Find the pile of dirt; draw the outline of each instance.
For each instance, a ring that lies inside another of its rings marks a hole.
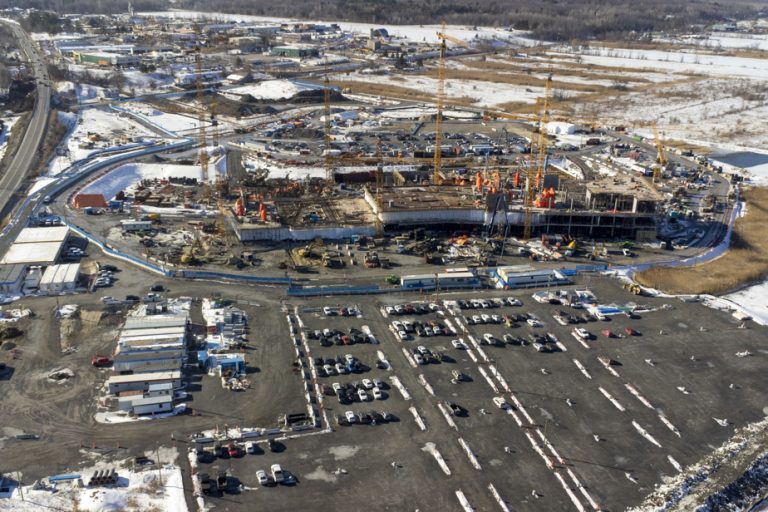
[[[2,340],[6,340],[18,337],[22,335],[23,331],[17,327],[13,325],[5,324],[0,324],[0,343],[2,343]]]

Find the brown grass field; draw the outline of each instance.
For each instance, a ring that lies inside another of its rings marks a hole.
[[[765,235],[764,227],[768,222],[768,188],[750,188],[742,191],[742,199],[746,201],[747,207],[746,215],[737,219],[731,241],[731,247],[723,256],[713,261],[689,268],[658,267],[636,274],[635,279],[642,285],[677,294],[721,294],[734,291],[742,287],[765,279],[768,275],[768,239]]]

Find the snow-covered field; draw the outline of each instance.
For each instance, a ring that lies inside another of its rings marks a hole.
[[[445,87],[446,98],[470,98],[475,106],[482,107],[493,107],[507,102],[535,103],[536,99],[544,95],[544,87],[530,87],[500,83],[492,83],[479,80],[451,80]],[[397,87],[401,87],[429,93],[437,90],[437,80],[426,76],[396,75],[388,75],[382,76],[354,73],[343,77],[344,81],[355,81],[372,83],[380,85],[387,84]]]
[[[713,50],[732,49],[738,49],[768,51],[768,37],[764,34],[748,34],[721,32],[714,32],[707,35],[692,34],[670,39],[654,39],[661,42],[666,42],[679,43],[700,46],[704,48]]]
[[[75,114],[59,112],[59,120],[71,126],[70,132],[64,143],[66,153],[54,157],[49,164],[49,175],[56,175],[66,170],[73,162],[88,157],[98,150],[117,147],[121,144],[129,144],[131,138],[135,140],[153,136],[150,131],[130,119],[121,117],[115,112],[92,108],[81,110],[79,119]],[[100,140],[89,140],[89,134],[96,134]],[[91,147],[79,147],[91,143]]]
[[[649,68],[657,70],[666,70],[677,74],[686,73],[692,73],[709,76],[734,77],[768,80],[768,60],[754,58],[724,56],[678,51],[669,51],[609,48],[588,48],[578,52],[582,62],[605,66],[612,66],[624,68]]]
[[[81,475],[84,485],[95,470],[116,469],[118,473],[118,483],[114,486],[79,487],[65,483],[43,489],[36,489],[31,485],[24,486],[21,493],[18,488],[14,488],[10,496],[0,502],[0,510],[11,512],[39,512],[45,510],[67,511],[78,510],[85,512],[130,511],[138,511],[187,512],[187,508],[184,494],[183,479],[180,467],[167,461],[177,459],[177,451],[164,449],[161,454],[162,468],[153,466],[145,471],[133,471],[124,468],[131,466],[121,461],[110,463],[100,463],[96,466],[80,468],[71,473]]]
[[[441,25],[389,25],[346,22],[338,21],[337,23],[343,30],[366,35],[370,34],[371,29],[386,28],[391,36],[417,42],[427,42],[434,43],[438,42],[437,32],[441,29]],[[138,16],[153,17],[161,17],[165,16],[181,19],[198,19],[203,18],[232,22],[246,22],[270,25],[282,23],[310,23],[327,24],[329,21],[291,19],[259,16],[218,13],[214,14],[195,11],[187,11],[178,10],[166,12],[138,12]],[[527,33],[523,31],[512,31],[500,28],[486,27],[473,27],[454,25],[447,25],[446,30],[451,36],[468,41],[478,38],[496,39],[522,46],[534,46],[537,42],[527,37]]]
[[[144,103],[132,102],[121,105],[124,109],[143,116],[148,121],[168,131],[180,134],[188,134],[195,133],[199,128],[200,124],[198,118],[195,116],[183,114],[168,113],[160,111],[150,105]],[[204,120],[203,124],[207,127],[210,127],[210,122]]]
[[[142,163],[132,163],[123,165],[103,176],[98,178],[86,186],[81,192],[87,194],[101,194],[108,200],[113,198],[120,191],[130,192],[137,183],[144,179],[183,178],[181,177],[202,179],[202,170],[199,166],[189,165],[160,164]],[[209,178],[214,179],[213,165],[209,174]]]

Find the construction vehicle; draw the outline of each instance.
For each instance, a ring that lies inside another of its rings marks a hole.
[[[624,289],[635,295],[642,295],[643,293],[642,288],[638,284],[632,283],[626,283],[623,285],[623,289]]]
[[[393,274],[389,275],[385,278],[386,283],[393,285],[396,285],[400,283],[400,279],[396,275]]]
[[[375,252],[366,252],[364,259],[364,264],[366,268],[377,268],[381,266],[378,254],[374,251]]]

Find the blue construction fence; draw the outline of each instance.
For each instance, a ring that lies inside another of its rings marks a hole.
[[[227,273],[223,272],[202,271],[182,269],[182,270],[169,271],[169,276],[172,277],[193,279],[216,280],[223,280],[238,281],[257,284],[271,284],[286,285],[290,286],[292,282],[292,278],[268,277],[264,277],[248,275]]]

